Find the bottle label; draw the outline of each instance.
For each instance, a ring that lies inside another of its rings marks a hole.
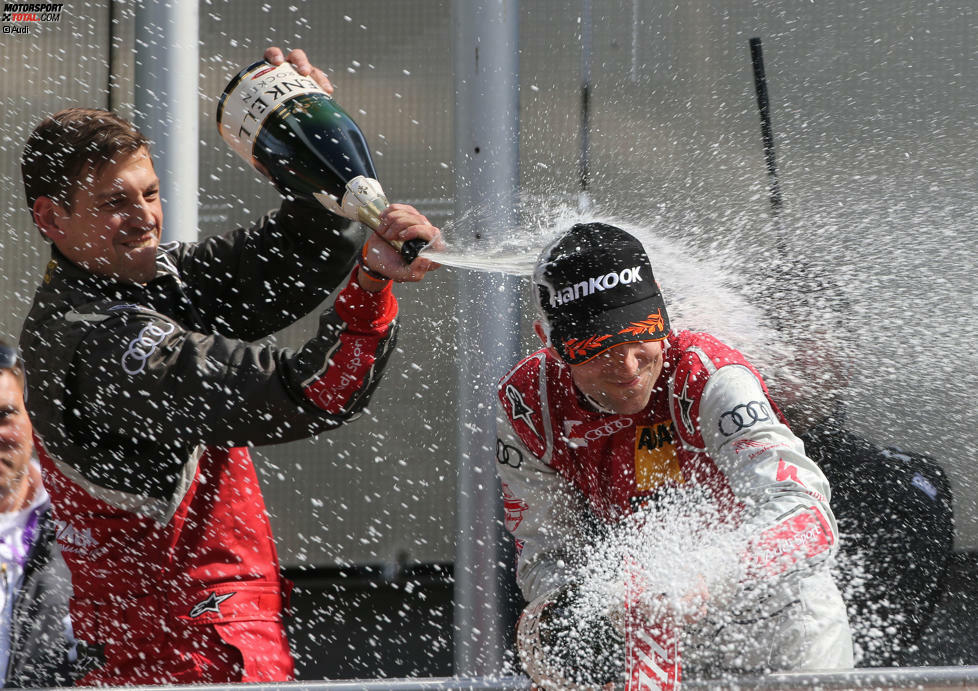
[[[251,165],[253,145],[267,117],[282,104],[298,96],[306,94],[320,94],[326,98],[331,98],[312,78],[298,74],[288,62],[276,67],[264,62],[260,62],[241,73],[226,89],[221,102],[218,125],[222,136],[235,152]]]

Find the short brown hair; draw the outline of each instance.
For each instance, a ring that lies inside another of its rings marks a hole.
[[[69,210],[73,189],[79,177],[89,166],[93,166],[95,174],[120,154],[131,154],[142,148],[149,149],[149,141],[128,121],[109,111],[87,108],[68,108],[47,117],[34,129],[26,144],[21,161],[21,167],[28,207],[32,210],[38,197],[50,197]]]

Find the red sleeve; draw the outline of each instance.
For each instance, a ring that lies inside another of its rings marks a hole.
[[[381,291],[374,293],[364,290],[356,280],[356,269],[335,302],[335,310],[340,318],[347,324],[349,330],[361,332],[385,332],[398,313],[398,302],[392,291],[390,281]]]
[[[377,374],[390,355],[396,331],[394,327],[398,306],[389,284],[376,294],[363,290],[357,282],[354,274],[335,301],[334,311],[342,327],[327,355],[326,368],[303,387],[304,394],[313,404],[329,413],[340,414],[364,395],[368,396],[376,384]]]

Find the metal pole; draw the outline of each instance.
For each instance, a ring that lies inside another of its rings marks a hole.
[[[198,3],[194,0],[140,0],[135,7],[135,125],[152,141],[154,165],[160,180],[164,214],[163,241],[193,241],[197,239],[198,185],[198,82],[199,64],[198,41]]]
[[[771,120],[770,107],[761,41],[759,37],[749,39],[757,103],[761,121],[761,130],[764,151],[769,180],[769,195],[772,217],[777,218],[780,214],[782,207],[782,201]]]
[[[583,0],[582,4],[581,25],[581,51],[580,70],[581,108],[579,128],[579,140],[580,144],[579,159],[579,182],[580,186],[578,206],[580,212],[590,211],[590,126],[591,82],[592,25],[591,0]]]
[[[459,329],[460,415],[455,572],[455,675],[498,675],[503,659],[505,615],[500,601],[505,572],[500,557],[502,546],[501,500],[495,470],[495,384],[509,366],[516,362],[519,352],[519,291],[524,288],[517,279],[499,274],[470,272],[459,275]],[[453,0],[455,80],[456,184],[455,216],[457,229],[475,239],[499,237],[515,226],[519,163],[518,142],[518,0]]]

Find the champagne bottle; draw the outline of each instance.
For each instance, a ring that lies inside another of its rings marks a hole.
[[[302,76],[288,63],[276,66],[260,61],[243,70],[231,80],[221,96],[217,111],[218,128],[223,138],[233,150],[253,167],[272,181],[281,193],[314,198],[333,213],[361,222],[376,230],[388,201],[380,184],[363,134],[351,117],[310,77]],[[415,239],[405,243],[391,242],[409,264],[426,245],[425,240]]]

